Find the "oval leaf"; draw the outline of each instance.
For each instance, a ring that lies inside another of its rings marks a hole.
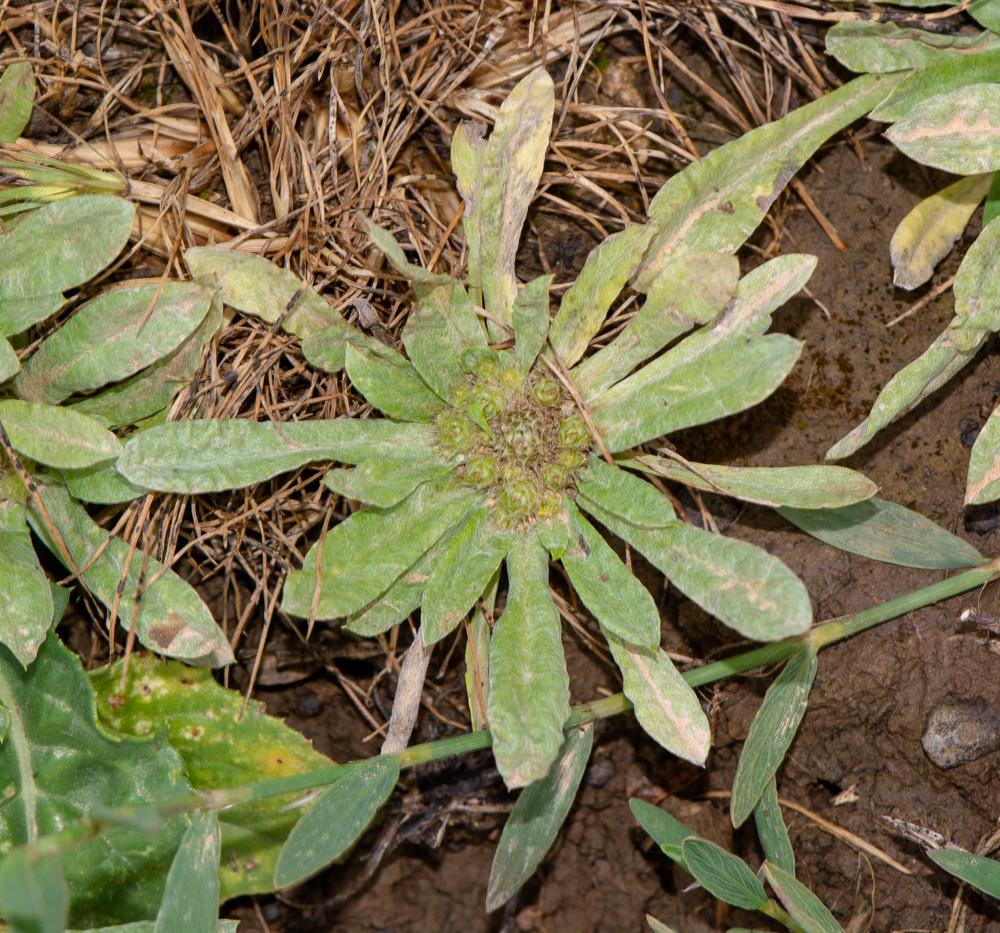
[[[0,422],[7,434],[12,447],[21,454],[43,464],[61,469],[81,469],[118,457],[123,448],[115,435],[90,418],[66,408],[15,400],[1,400],[0,405]]]
[[[30,119],[35,89],[35,83],[31,65],[26,62],[14,62],[6,67],[0,79],[0,143],[9,145],[16,142]]]
[[[946,848],[929,849],[926,854],[937,864],[948,872],[990,896],[1000,898],[1000,864],[992,859],[963,850]]]
[[[636,819],[647,833],[660,847],[667,856],[687,870],[682,847],[685,839],[697,837],[696,833],[664,810],[640,798],[633,798],[628,801],[630,809]]]
[[[710,841],[697,837],[689,837],[682,843],[682,851],[688,870],[709,893],[733,906],[748,910],[760,910],[768,905],[769,900],[761,882],[743,861]]]
[[[973,54],[1000,48],[1000,37],[986,31],[971,36],[934,33],[914,27],[902,27],[892,22],[875,22],[859,20],[837,22],[829,29],[826,38],[827,52],[852,71],[870,73],[902,72],[933,63],[947,56],[964,58]]]
[[[805,933],[843,933],[843,930],[831,913],[811,891],[777,865],[765,861],[763,868],[764,874],[793,921]]]

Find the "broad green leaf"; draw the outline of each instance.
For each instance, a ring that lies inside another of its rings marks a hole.
[[[867,419],[829,449],[826,455],[827,459],[842,459],[854,453],[867,443],[883,428],[910,411],[944,385],[968,363],[972,360],[988,336],[988,331],[950,326],[919,357],[894,375],[879,394]],[[969,349],[959,349],[958,342]]]
[[[154,363],[178,347],[198,326],[206,316],[211,305],[212,292],[192,283],[167,282],[160,291],[160,285],[124,287],[106,293],[86,304],[58,330],[47,338],[27,361],[13,383],[14,392],[24,400],[56,404],[76,392],[85,392],[122,379]]]
[[[11,924],[11,933],[63,933],[68,920],[69,894],[65,879],[56,860],[50,856],[34,860],[22,850],[16,849],[0,860],[0,916]]]
[[[267,715],[259,701],[250,700],[244,713],[242,694],[217,684],[208,670],[191,668],[147,655],[132,655],[124,692],[121,688],[122,662],[95,670],[90,676],[96,694],[98,716],[104,727],[138,738],[165,735],[183,761],[185,773],[196,790],[236,788],[260,780],[283,777],[333,766],[333,762],[315,750],[305,738],[277,718]],[[227,808],[222,811],[222,856],[219,871],[222,899],[272,891],[274,869],[282,843],[302,813],[302,807],[289,807],[289,797],[285,796]]]
[[[1000,83],[979,83],[928,98],[920,103],[885,132],[886,137],[904,153],[920,163],[960,175],[969,175],[1000,170],[1000,143],[997,131],[1000,126]],[[1000,44],[1000,36],[989,33],[995,43]]]
[[[765,788],[754,810],[754,814],[758,837],[767,859],[781,867],[793,877],[795,873],[795,863],[794,854],[788,834],[787,828],[783,820],[778,799],[775,779],[773,775]]]
[[[116,466],[128,480],[140,486],[161,491],[191,494],[239,488],[263,482],[281,473],[292,471],[312,462],[335,460],[351,464],[382,456],[406,458],[408,452],[416,459],[428,459],[436,435],[433,426],[395,423],[388,420],[343,419],[276,424],[271,422],[259,423],[243,419],[171,422],[139,432],[128,440]]]
[[[816,510],[781,508],[780,513],[795,525],[823,542],[852,553],[898,565],[929,569],[956,569],[979,566],[987,561],[971,544],[947,531],[920,514],[897,504],[872,497],[864,502],[838,509]]]
[[[664,528],[650,530],[636,527],[616,517],[582,494],[576,503],[611,531],[637,549],[686,595],[729,627],[754,640],[771,641],[804,632],[812,621],[811,605],[804,585],[780,560],[749,543],[707,532],[693,526],[679,522]]]
[[[15,352],[8,341],[4,338],[0,337],[0,382],[5,382],[12,378],[20,369],[20,363]]]
[[[213,810],[196,813],[192,818],[168,872],[163,896],[154,926],[154,933],[216,933],[219,904],[219,867],[221,836],[218,813]]]
[[[769,397],[781,384],[797,361],[803,346],[802,342],[783,334],[751,338],[736,336],[720,341],[684,361],[677,357],[675,366],[654,380],[652,371],[659,369],[652,364],[609,390],[591,402],[594,422],[609,452],[619,452],[676,430],[712,421],[747,409]]]
[[[993,179],[992,173],[963,178],[922,201],[898,225],[891,240],[890,251],[894,272],[894,285],[906,289],[914,289],[930,280],[937,264],[949,254],[967,226],[976,209],[986,195]]]
[[[682,850],[687,869],[708,893],[733,906],[748,910],[759,910],[767,906],[769,900],[761,882],[743,861],[710,841],[697,837],[689,837],[682,842]]]
[[[926,851],[929,858],[948,872],[990,896],[1000,898],[1000,863],[984,856],[958,849],[940,848]]]
[[[545,275],[537,278],[526,284],[515,300],[511,319],[514,332],[515,346],[514,351],[522,372],[527,374],[546,341],[549,327],[549,291],[552,275]]]
[[[815,647],[806,646],[791,657],[781,672],[769,688],[748,732],[734,778],[731,801],[731,817],[734,826],[739,827],[753,812],[785,756],[805,712],[817,668],[817,656]]]
[[[68,931],[68,933],[154,933],[155,921],[140,921],[133,923],[104,927],[95,930],[81,931]],[[218,920],[215,933],[237,933],[238,921],[230,920]]]
[[[629,570],[601,535],[580,513],[572,502],[566,501],[571,526],[570,540],[561,561],[576,592],[604,629],[614,634],[624,641],[655,652],[660,643],[660,619],[658,610],[649,592]]]
[[[6,67],[0,79],[0,143],[11,144],[16,141],[30,120],[35,89],[35,82],[31,66],[28,62],[14,62]]]
[[[30,538],[25,516],[25,490],[19,479],[7,473],[0,481],[0,582],[0,640],[25,667],[33,661],[53,621],[54,608],[52,592],[45,574],[40,565]]]
[[[194,281],[209,289],[219,289],[224,304],[273,324],[283,315],[282,329],[303,339],[318,331],[330,330],[353,340],[369,341],[366,335],[350,326],[342,316],[312,288],[291,272],[261,257],[220,247],[197,247],[185,250],[184,257]]]
[[[1000,63],[1000,51],[990,51],[979,54],[938,57],[931,63],[905,76],[892,92],[868,115],[875,120],[893,123],[903,118],[926,99],[954,91],[967,86],[996,80]]]
[[[975,442],[972,449],[968,471],[965,501],[966,505],[990,502],[1000,498],[1000,445],[997,434],[1000,429],[1000,407],[997,407],[991,414]]]
[[[949,326],[954,344],[960,351],[971,351],[980,345],[979,330],[1000,331],[1000,275],[996,272],[1000,261],[1000,223],[992,223],[985,227],[967,251],[957,272],[953,288],[955,299],[955,317]]]
[[[510,323],[517,287],[514,271],[515,257],[526,213],[541,177],[554,108],[554,89],[552,80],[543,68],[536,68],[518,83],[500,107],[489,140],[478,139],[466,124],[460,126],[453,137],[453,160],[459,191],[465,203],[464,227],[469,248],[468,274],[473,301],[477,303],[480,291],[484,308],[502,321]]]
[[[687,254],[670,262],[653,281],[644,305],[614,340],[574,368],[571,377],[585,399],[596,396],[627,375],[637,366],[660,351],[672,341],[696,325],[708,323],[718,315],[733,296],[739,276],[739,262],[734,256],[713,252]]]
[[[98,504],[121,504],[131,502],[146,494],[149,490],[131,483],[115,469],[114,461],[104,461],[92,467],[76,470],[60,470],[59,474],[73,496],[83,502]]]
[[[623,677],[623,692],[633,704],[636,718],[646,733],[665,749],[698,765],[704,765],[711,743],[711,728],[697,696],[661,648],[651,649],[636,645],[622,639],[602,625],[602,631]]]
[[[462,354],[471,349],[487,349],[486,332],[465,290],[457,283],[451,283],[446,287],[434,289],[411,307],[402,334],[402,340],[410,360],[419,372],[422,379],[443,399],[450,400],[456,388],[467,385],[467,377],[460,364]]]
[[[762,867],[767,880],[797,927],[804,933],[844,933],[834,917],[816,895],[779,866],[766,861]]]
[[[785,254],[763,263],[741,278],[736,286],[732,300],[710,330],[712,337],[709,343],[723,339],[730,334],[749,335],[763,335],[771,324],[773,313],[802,290],[817,266],[818,257],[808,254]],[[694,347],[700,346],[698,333],[689,339]]]
[[[860,472],[843,468],[810,465],[798,467],[760,468],[730,467],[698,463],[684,464],[666,457],[644,456],[622,458],[618,462],[622,467],[662,476],[695,488],[726,494],[742,500],[772,507],[789,506],[805,509],[820,509],[837,508],[868,499],[878,491],[878,487]]]
[[[851,71],[882,74],[907,71],[936,62],[946,56],[964,57],[1000,48],[1000,37],[987,31],[974,35],[957,35],[946,33],[934,33],[914,27],[903,27],[891,22],[878,22],[859,20],[837,22],[828,30],[826,38],[826,51]]]
[[[386,258],[397,271],[416,286],[422,286],[422,292],[434,287],[450,285],[451,281],[448,275],[433,273],[409,262],[395,237],[392,233],[376,224],[367,216],[359,215],[373,243],[385,254]]]
[[[303,569],[289,574],[284,587],[282,611],[306,618],[313,617],[314,602],[316,619],[335,619],[358,611],[378,597],[398,578],[418,561],[476,503],[482,501],[482,495],[447,477],[420,485],[407,499],[389,509],[369,508],[356,513],[328,532],[320,545],[314,545],[306,556]]]
[[[571,807],[591,754],[594,732],[593,723],[568,730],[559,756],[546,776],[526,787],[519,796],[505,825],[492,864],[486,901],[486,911],[493,911],[507,903],[531,877],[551,847]]]
[[[194,589],[171,570],[161,574],[162,565],[150,557],[146,569],[147,577],[135,622],[137,639],[153,651],[198,665],[221,666],[233,662],[233,655],[225,636]],[[109,610],[115,603],[129,551],[128,543],[118,538],[108,539],[108,534],[91,520],[84,509],[59,485],[39,484],[38,489],[46,511],[70,555],[75,570],[84,569],[81,578],[88,591]],[[118,624],[126,633],[131,626],[143,561],[142,553],[137,550],[128,566],[118,605]],[[31,503],[28,515],[32,528],[57,558],[64,559],[36,505]],[[156,582],[148,583],[156,575]]]
[[[580,494],[617,518],[639,528],[653,529],[670,527],[679,521],[669,500],[648,482],[616,466],[611,466],[595,456],[577,476],[577,486]]]
[[[479,598],[502,563],[512,540],[512,533],[493,526],[488,509],[481,509],[438,560],[425,586],[421,608],[421,630],[424,644],[429,646],[449,634],[461,621]]]
[[[558,356],[567,367],[575,365],[583,356],[592,339],[597,335],[612,305],[635,271],[654,233],[653,225],[632,225],[608,237],[592,251],[573,284],[563,296],[557,313],[551,324],[550,338]]]
[[[404,499],[420,484],[444,475],[455,468],[453,463],[444,463],[386,459],[362,460],[354,470],[332,469],[325,474],[324,481],[328,488],[348,498],[382,508],[391,507]]]
[[[559,512],[553,514],[546,509],[538,517],[538,521],[536,525],[540,543],[546,548],[553,560],[561,560],[569,544],[570,529],[569,524],[569,515],[566,509],[562,508]]]
[[[770,124],[757,128],[718,148],[670,178],[650,204],[650,220],[658,230],[634,278],[633,286],[644,293],[670,260],[684,253],[707,251],[735,253],[764,218],[779,193],[825,140],[869,111],[887,95],[898,80],[894,75],[860,77]]]
[[[127,243],[135,211],[134,205],[123,199],[105,195],[85,195],[48,203],[31,212],[17,223],[13,231],[0,239],[0,252],[3,256],[3,265],[0,269],[0,334],[9,335],[18,333],[48,317],[62,306],[62,292],[87,282],[112,261]]]
[[[51,633],[39,651],[38,660],[26,670],[6,649],[0,648],[0,701],[14,716],[0,756],[0,779],[10,792],[0,804],[0,840],[5,848],[33,843],[41,837],[59,831],[91,811],[96,802],[107,808],[138,806],[189,791],[183,764],[177,753],[162,741],[118,737],[97,725],[94,694],[79,659]],[[70,892],[72,925],[101,925],[153,918],[162,893],[167,868],[188,821],[183,816],[164,820],[157,836],[118,827],[68,849],[58,859]]]
[[[345,367],[352,382],[371,404],[392,418],[409,422],[431,422],[445,407],[443,402],[425,383],[412,363],[391,349],[384,347],[377,351],[368,351],[351,346],[346,350]]]
[[[305,814],[293,828],[279,855],[275,869],[274,883],[277,888],[287,887],[307,879],[340,858],[355,844],[394,790],[400,771],[400,754],[374,757],[338,780],[317,797]]]
[[[205,347],[220,329],[223,321],[221,302],[216,291],[213,295],[210,308],[200,325],[178,348],[140,372],[95,394],[67,404],[74,410],[90,417],[109,428],[116,429],[133,425],[168,407],[180,390],[190,384],[200,367]]]
[[[40,463],[61,469],[82,469],[119,456],[123,447],[115,435],[90,418],[66,408],[9,399],[0,401],[0,421],[14,449],[19,453]]]
[[[560,620],[549,590],[547,553],[531,530],[516,533],[506,559],[509,585],[506,607],[494,626],[490,645],[488,714],[497,766],[509,789],[525,786],[545,776],[558,755],[563,739],[563,726],[570,713],[568,676],[562,647]]]
[[[693,837],[697,837],[697,834],[664,810],[640,798],[630,798],[629,803],[630,810],[643,829],[660,847],[667,856],[687,870],[682,848],[684,840]]]
[[[487,710],[489,694],[489,646],[491,634],[491,622],[487,620],[486,612],[492,619],[500,574],[498,570],[491,582],[480,604],[476,609],[469,624],[465,655],[466,664],[465,679],[472,731],[481,731],[488,728]]]
[[[978,0],[968,8],[967,12],[978,22],[993,33],[1000,34],[1000,4],[995,0]]]
[[[986,197],[982,219],[982,223],[984,228],[988,225],[998,216],[1000,216],[1000,173],[994,173],[992,182]]]

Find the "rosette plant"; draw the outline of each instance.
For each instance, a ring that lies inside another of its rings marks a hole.
[[[207,247],[185,254],[196,281],[219,288],[225,303],[276,322],[299,336],[308,362],[332,372],[343,368],[357,390],[384,416],[276,424],[243,420],[170,423],[149,428],[128,441],[116,469],[136,486],[188,494],[245,486],[312,461],[333,460],[355,467],[330,469],[324,481],[332,490],[363,505],[324,535],[285,582],[282,609],[310,620],[346,619],[347,630],[372,637],[420,611],[420,637],[429,645],[452,633],[470,613],[467,680],[474,721],[490,727],[497,764],[509,787],[526,785],[546,775],[561,746],[570,706],[559,613],[550,590],[550,561],[561,563],[566,579],[601,626],[641,725],[662,745],[693,762],[705,761],[711,730],[697,698],[660,647],[660,618],[654,599],[631,572],[628,549],[639,551],[682,592],[746,638],[768,642],[805,631],[813,619],[806,588],[787,566],[761,548],[683,523],[658,485],[664,479],[770,506],[808,509],[846,506],[874,495],[872,482],[841,467],[744,468],[690,463],[677,454],[641,447],[668,433],[744,410],[771,395],[797,361],[802,344],[785,334],[766,334],[772,312],[801,288],[815,265],[814,256],[790,255],[770,260],[740,279],[735,251],[755,228],[784,184],[824,139],[865,112],[885,95],[878,79],[864,78],[715,152],[671,179],[653,202],[649,224],[628,226],[598,245],[550,319],[550,276],[518,285],[514,265],[521,228],[541,174],[553,113],[553,82],[540,69],[523,80],[499,109],[490,138],[466,123],[454,133],[452,163],[464,201],[469,285],[413,265],[392,235],[369,222],[370,236],[417,296],[401,335],[405,355],[348,326],[311,288],[261,259]],[[640,309],[598,349],[591,347],[625,286],[646,297]]]

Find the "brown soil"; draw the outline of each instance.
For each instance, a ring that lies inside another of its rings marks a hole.
[[[246,931],[270,930],[393,931],[399,933],[518,930],[593,933],[643,929],[647,911],[684,933],[750,925],[763,919],[725,911],[703,891],[683,892],[691,880],[649,843],[628,812],[628,796],[665,797],[662,806],[758,866],[762,857],[752,830],[731,831],[724,801],[702,799],[704,792],[729,790],[744,736],[771,677],[736,678],[703,696],[715,714],[715,743],[704,773],[682,764],[646,739],[627,716],[600,724],[592,764],[559,842],[512,908],[487,917],[483,907],[495,841],[510,803],[487,757],[412,775],[350,861],[283,899],[264,898],[231,906]],[[807,716],[779,776],[779,793],[881,848],[913,870],[908,877],[827,834],[803,816],[786,811],[800,873],[845,925],[870,903],[872,930],[944,930],[957,886],[884,825],[883,814],[918,821],[970,848],[995,826],[1000,807],[994,754],[947,772],[932,765],[919,742],[928,712],[945,697],[996,699],[1000,658],[988,651],[980,635],[957,622],[959,610],[977,598],[971,594],[891,622],[823,653]],[[809,289],[832,313],[829,322],[815,303],[800,296],[776,316],[775,326],[806,341],[802,358],[782,391],[750,413],[672,439],[692,459],[771,465],[812,464],[865,415],[879,387],[929,343],[951,318],[949,299],[940,299],[892,330],[883,325],[920,296],[893,289],[887,243],[896,224],[916,202],[939,186],[874,138],[865,143],[868,167],[844,144],[826,151],[804,176],[809,191],[850,247],[838,253],[806,210],[793,209],[786,221],[784,250],[814,253],[821,259]],[[951,384],[850,461],[879,484],[884,497],[914,508],[968,539],[986,554],[997,553],[1000,537],[997,510],[963,510],[962,500],[972,432],[983,424],[1000,390],[1000,367],[992,345]],[[840,552],[803,536],[770,510],[709,501],[731,534],[766,546],[805,579],[819,620],[858,610],[937,580],[942,574],[890,567]],[[317,679],[264,696],[270,708],[312,738],[320,749],[339,758],[366,756],[376,751],[333,683]],[[701,658],[731,639],[691,604],[666,596],[663,645]],[[577,703],[619,687],[612,670],[569,632],[564,639]],[[971,896],[968,930],[1000,928],[1000,909]],[[436,709],[462,704],[455,659],[439,684]],[[389,828],[406,837],[366,879],[367,861]],[[419,738],[441,735],[442,723],[423,713]],[[554,262],[570,237],[564,231],[548,250]],[[836,807],[834,797],[851,787],[858,799]],[[304,718],[318,697],[325,702],[325,714]],[[953,272],[957,260],[948,259],[935,281]]]

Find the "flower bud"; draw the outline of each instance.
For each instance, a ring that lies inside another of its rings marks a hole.
[[[476,428],[467,418],[456,412],[450,412],[443,415],[438,421],[438,434],[440,442],[445,446],[457,450],[468,450],[475,446],[480,432]]]
[[[538,404],[549,407],[554,406],[559,403],[562,393],[561,386],[553,380],[543,377],[533,382],[531,386],[531,395]]]
[[[464,479],[467,483],[479,487],[487,487],[496,480],[497,472],[497,466],[494,458],[487,456],[472,458],[466,466]]]
[[[560,490],[564,488],[568,482],[569,478],[569,473],[563,466],[557,463],[547,463],[540,469],[540,477],[544,485],[550,489],[556,490]]]
[[[587,447],[592,439],[586,424],[581,416],[577,414],[572,414],[563,418],[559,424],[557,434],[558,443],[561,447],[573,450],[577,450]]]

